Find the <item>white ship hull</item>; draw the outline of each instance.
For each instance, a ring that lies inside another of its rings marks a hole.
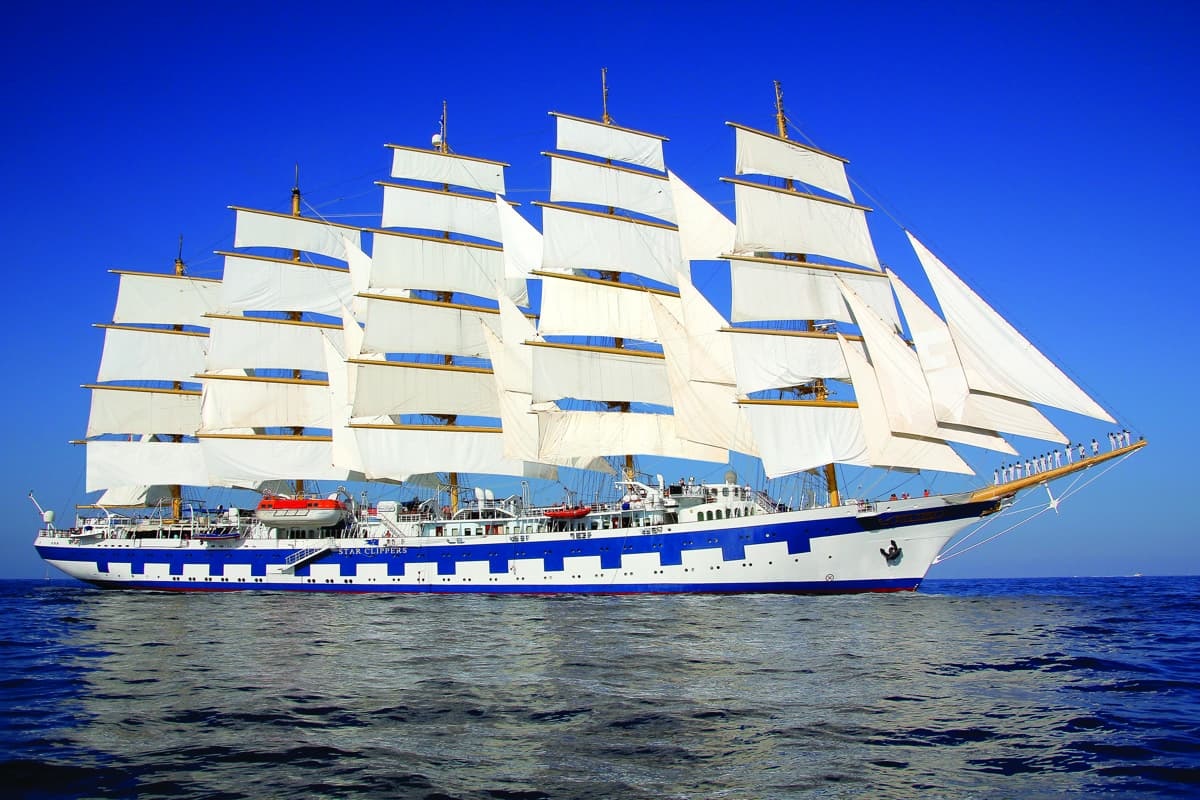
[[[177,538],[97,537],[89,541],[60,531],[42,531],[35,544],[46,561],[71,576],[101,587],[173,590],[269,590],[478,593],[592,593],[753,592],[838,593],[915,590],[947,541],[998,507],[998,501],[971,502],[966,498],[933,497],[882,503],[764,514],[741,518],[617,528],[520,532],[534,517],[431,522],[364,522],[348,535],[330,537],[251,524],[241,539],[200,541],[180,533]],[[884,556],[893,543],[901,549],[898,558]],[[598,520],[593,514],[578,523],[583,529]],[[443,535],[421,535],[441,527]]]

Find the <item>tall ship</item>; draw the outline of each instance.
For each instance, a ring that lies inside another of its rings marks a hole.
[[[935,310],[877,257],[864,206],[855,197],[842,158],[791,138],[778,82],[773,131],[733,122],[732,223],[666,165],[666,137],[615,125],[607,110],[597,120],[551,112],[557,134],[539,232],[505,195],[505,162],[452,151],[445,118],[430,148],[393,145],[378,227],[365,228],[303,213],[298,175],[289,214],[233,206],[236,234],[219,279],[193,277],[179,257],[171,273],[120,272],[116,309],[108,325],[86,431],[87,491],[103,493],[65,528],[46,510],[34,546],[49,564],[96,587],[125,589],[486,593],[844,593],[914,590],[944,552],[1004,517],[1022,491],[1053,491],[1054,481],[1112,465],[1144,446],[909,232],[905,233],[941,310]],[[895,476],[975,475],[962,450],[989,453],[996,469],[951,493],[863,491]],[[1073,443],[1043,412],[1048,407],[1095,419],[1108,440]],[[701,291],[716,270],[729,276],[728,316]],[[710,478],[669,478],[643,465],[676,464],[702,464]],[[535,502],[533,486],[558,486],[555,502]],[[244,508],[212,501],[220,493],[256,499]],[[734,460],[755,464],[756,484],[739,476]],[[1030,444],[1039,455],[1019,454],[1010,439]],[[785,496],[770,489],[787,478],[795,488]]]

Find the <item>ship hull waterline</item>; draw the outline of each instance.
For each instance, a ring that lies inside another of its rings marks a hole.
[[[259,527],[238,540],[104,538],[92,541],[50,530],[40,532],[35,545],[42,558],[65,574],[101,588],[182,591],[278,591],[519,594],[759,593],[842,594],[917,590],[931,564],[951,539],[999,508],[1002,501],[950,500],[938,497],[874,504],[868,509],[852,505],[731,519],[601,530],[462,536],[397,536],[380,527],[343,538],[282,539],[289,531]],[[893,544],[900,550],[896,558],[885,555]]]

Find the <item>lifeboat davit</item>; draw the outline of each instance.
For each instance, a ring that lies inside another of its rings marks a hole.
[[[555,508],[544,511],[544,516],[557,519],[576,519],[587,515],[591,510],[591,506],[579,506],[570,508],[564,507]]]
[[[349,509],[337,497],[323,498],[304,497],[298,498],[269,495],[263,497],[257,506],[255,512],[257,519],[270,526],[284,528],[307,528],[326,527],[336,525],[349,514]]]

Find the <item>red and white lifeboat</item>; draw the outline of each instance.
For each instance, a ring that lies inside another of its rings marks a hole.
[[[350,514],[349,508],[335,495],[328,498],[310,497],[289,497],[278,495],[265,495],[258,504],[255,511],[256,518],[267,525],[282,528],[315,528],[335,525]]]
[[[576,519],[586,516],[591,510],[591,506],[575,506],[571,507],[558,507],[549,509],[543,512],[544,516],[554,519]]]

